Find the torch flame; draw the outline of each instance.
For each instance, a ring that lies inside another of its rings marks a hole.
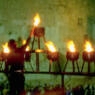
[[[26,44],[26,40],[23,40],[22,44],[25,45]]]
[[[9,53],[10,51],[10,49],[8,47],[8,43],[5,43],[3,46],[3,52],[5,53]]]
[[[54,45],[51,41],[47,41],[45,44],[49,51],[54,52],[56,52],[57,51]]]
[[[73,41],[69,41],[67,45],[67,46],[69,50],[69,51],[74,52],[76,51],[75,45]]]
[[[39,14],[35,14],[37,15],[34,17],[34,26],[38,26],[40,22],[40,18]]]
[[[44,52],[42,49],[36,49],[35,52],[39,53]]]
[[[89,41],[86,41],[85,46],[84,44],[85,50],[85,51],[90,52],[94,51],[94,49],[92,45]]]
[[[28,45],[25,50],[25,51],[29,51],[30,49],[30,47]]]
[[[30,47],[28,45],[25,50],[25,51],[29,51],[30,49]],[[26,40],[23,40],[22,44],[25,45],[26,44]]]

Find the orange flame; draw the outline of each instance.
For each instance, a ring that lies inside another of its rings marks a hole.
[[[30,49],[30,47],[28,45],[25,50],[25,51],[29,51]],[[22,44],[25,45],[26,44],[26,40],[23,40]]]
[[[25,50],[25,51],[29,51],[30,49],[30,47],[28,45]],[[24,46],[26,44],[26,40],[23,40],[22,43]]]
[[[37,15],[34,17],[34,26],[38,26],[40,22],[40,18],[39,14],[35,14]]]
[[[57,51],[54,45],[51,41],[47,41],[45,44],[48,50],[52,52],[56,52]]]
[[[44,52],[44,50],[40,49],[36,49],[35,52],[42,53],[40,52]]]
[[[92,45],[89,41],[86,41],[84,47],[85,49],[84,50],[88,52],[90,52],[94,51],[94,49]]]
[[[22,43],[24,46],[26,44],[26,40],[23,40]]]
[[[73,41],[69,41],[67,45],[67,48],[70,50],[68,51],[75,52],[76,50],[75,45]]]
[[[6,43],[2,46],[3,48],[3,52],[5,53],[9,53],[10,51],[10,49],[8,47],[8,43]]]

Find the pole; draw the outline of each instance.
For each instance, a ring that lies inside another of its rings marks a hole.
[[[37,51],[36,56],[36,71],[39,72],[39,53]],[[40,49],[40,38],[38,36],[38,49]]]

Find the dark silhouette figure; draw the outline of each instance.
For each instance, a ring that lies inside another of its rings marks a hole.
[[[14,39],[9,40],[8,45],[8,46],[10,50],[10,52],[6,55],[5,60],[5,72],[8,78],[9,82],[10,89],[9,94],[10,95],[24,95],[20,93],[23,93],[24,89],[24,84],[25,80],[23,70],[24,72],[24,68],[25,54],[25,50],[30,41],[31,37],[32,36],[29,36],[26,42],[26,44],[21,46],[22,47],[17,47],[16,42]]]

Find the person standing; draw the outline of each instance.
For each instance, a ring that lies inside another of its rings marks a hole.
[[[26,95],[22,92],[24,92],[24,84],[25,80],[24,73],[24,68],[25,54],[25,50],[30,41],[33,34],[32,32],[34,31],[32,31],[26,42],[27,43],[21,46],[22,47],[17,47],[16,41],[14,39],[10,39],[8,43],[8,46],[10,51],[5,58],[5,73],[7,76],[9,82],[10,90],[9,88],[10,92],[9,90],[9,95]]]

